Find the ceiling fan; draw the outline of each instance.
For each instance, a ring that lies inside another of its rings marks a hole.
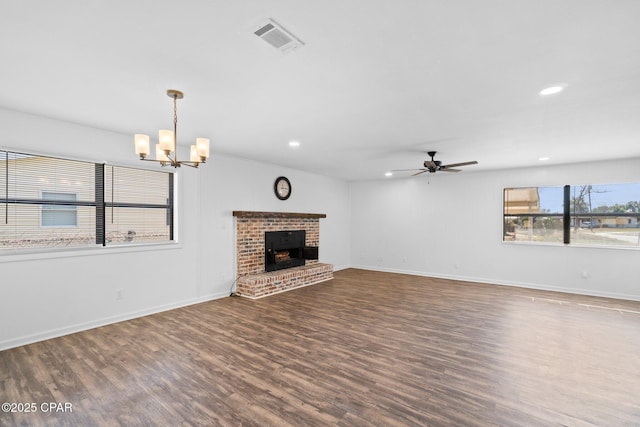
[[[478,161],[472,161],[443,165],[441,161],[434,160],[434,156],[436,155],[436,151],[430,151],[426,153],[431,157],[431,160],[425,160],[423,164],[425,168],[415,169],[408,169],[394,170],[391,172],[404,171],[419,171],[411,175],[416,176],[427,172],[431,173],[435,173],[439,171],[450,172],[460,172],[460,169],[454,169],[457,167],[469,165],[478,164]]]

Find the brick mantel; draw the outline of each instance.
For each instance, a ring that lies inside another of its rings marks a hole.
[[[326,218],[326,214],[306,213],[275,212],[246,211],[233,211],[233,216],[240,218],[263,218],[267,217],[276,218],[313,218],[311,219],[320,218]]]

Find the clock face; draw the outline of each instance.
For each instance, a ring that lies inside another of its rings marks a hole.
[[[274,186],[274,190],[277,197],[281,200],[285,200],[289,198],[291,194],[291,184],[289,180],[285,177],[278,177],[275,182]]]

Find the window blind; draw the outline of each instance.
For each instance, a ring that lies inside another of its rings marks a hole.
[[[0,249],[85,247],[96,245],[142,243],[173,240],[173,173],[168,173],[72,160],[0,150]]]

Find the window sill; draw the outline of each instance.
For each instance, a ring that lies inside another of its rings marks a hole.
[[[111,253],[117,254],[124,253],[145,252],[163,250],[173,250],[182,248],[182,244],[174,242],[163,242],[161,243],[145,243],[124,245],[102,246],[81,248],[59,249],[52,251],[44,249],[42,250],[31,250],[27,249],[21,250],[0,250],[0,263],[13,262],[30,261],[44,259],[53,259],[75,257],[96,256]]]
[[[500,242],[505,245],[526,246],[535,246],[558,247],[580,248],[583,249],[595,249],[618,250],[623,250],[640,251],[640,246],[618,246],[596,245],[572,244],[555,243],[547,242],[514,241],[504,241]]]
[[[504,241],[504,239],[501,243],[505,245],[513,245],[517,246],[521,245],[530,246],[541,246],[560,247],[569,246],[562,243],[545,242],[525,241]]]

